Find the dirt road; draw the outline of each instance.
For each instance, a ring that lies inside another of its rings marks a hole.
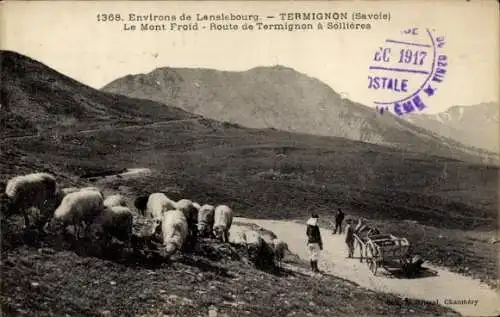
[[[344,240],[344,235],[332,235],[331,230],[321,229],[324,247],[319,264],[320,270],[355,282],[364,287],[378,291],[397,294],[402,297],[432,301],[438,300],[439,304],[450,307],[466,316],[498,316],[500,312],[500,299],[498,294],[492,289],[476,280],[439,268],[430,265],[424,264],[433,274],[429,274],[413,279],[399,278],[393,277],[386,273],[384,269],[379,269],[376,277],[371,273],[365,263],[360,263],[359,259],[347,259]],[[291,221],[280,221],[237,218],[233,221],[244,223],[253,223],[271,231],[287,242],[291,251],[304,259],[309,259],[305,245],[305,234],[306,228],[305,223],[299,223]],[[466,301],[471,303],[458,303],[458,301]]]

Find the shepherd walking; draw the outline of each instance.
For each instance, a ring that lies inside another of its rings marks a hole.
[[[347,219],[346,222],[347,223],[346,230],[345,242],[347,246],[348,254],[347,258],[352,258],[354,255],[354,251],[355,247],[354,245],[355,241],[354,234],[354,229],[352,225],[351,224],[351,219]]]
[[[335,228],[333,234],[336,234],[338,231],[338,235],[342,233],[342,223],[344,219],[345,215],[341,209],[339,207],[335,218]]]
[[[308,244],[307,244],[310,257],[310,262],[311,268],[313,272],[319,273],[318,262],[319,254],[323,247],[320,231],[318,224],[318,215],[312,214],[311,218],[307,222],[307,228],[306,232],[308,239]]]

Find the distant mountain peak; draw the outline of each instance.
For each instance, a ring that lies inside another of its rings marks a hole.
[[[129,75],[124,79],[117,79],[102,88],[106,91],[133,97],[148,99],[178,106],[187,111],[217,120],[226,121],[253,128],[273,128],[286,131],[304,133],[316,135],[341,137],[366,142],[387,145],[424,152],[429,151],[451,156],[460,153],[474,151],[457,142],[420,128],[398,117],[388,114],[381,116],[373,109],[354,102],[336,92],[324,82],[283,65],[278,64],[271,66],[258,66],[245,71],[220,71],[213,69],[191,68],[159,68],[167,71],[154,71],[147,75],[136,75],[131,81]]]
[[[252,69],[269,70],[286,71],[290,71],[297,72],[296,70],[290,67],[284,65],[278,64],[270,66],[260,66],[252,68]]]
[[[445,111],[435,114],[413,114],[405,118],[414,124],[423,128],[453,139],[469,146],[476,147],[495,152],[499,152],[499,132],[498,128],[499,118],[499,107],[498,103],[490,102],[483,102],[477,105],[456,105],[449,108]]]

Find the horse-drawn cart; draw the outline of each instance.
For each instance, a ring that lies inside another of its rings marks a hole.
[[[410,253],[410,242],[405,238],[396,237],[390,234],[382,234],[368,235],[361,237],[355,233],[355,238],[360,248],[360,261],[364,257],[371,271],[375,275],[379,267],[383,267],[387,271],[391,273],[395,268],[400,269],[409,277],[413,277],[419,270],[423,261],[417,255],[414,259]]]

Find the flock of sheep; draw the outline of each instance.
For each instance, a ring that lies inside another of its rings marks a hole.
[[[35,209],[41,216],[42,221],[36,224],[46,232],[64,229],[73,225],[74,235],[78,241],[83,230],[85,236],[89,236],[91,228],[97,228],[100,237],[109,242],[114,238],[123,242],[128,248],[132,247],[131,243],[134,215],[153,220],[154,225],[151,234],[161,229],[162,246],[161,255],[168,257],[178,251],[182,251],[186,241],[195,242],[198,237],[214,238],[226,243],[230,241],[229,233],[233,220],[233,210],[225,205],[214,206],[208,204],[202,205],[187,199],[173,201],[164,194],[159,192],[137,197],[134,203],[139,215],[128,207],[124,196],[116,194],[105,197],[102,191],[96,187],[72,188],[59,188],[53,175],[46,173],[33,173],[28,175],[16,176],[8,181],[5,190],[8,205],[6,210],[8,214],[26,214],[26,210]],[[246,230],[238,237],[233,237],[232,243],[246,246],[248,258],[254,261],[263,256],[272,257],[272,262],[279,268],[288,245],[276,237],[269,237],[255,230]]]

